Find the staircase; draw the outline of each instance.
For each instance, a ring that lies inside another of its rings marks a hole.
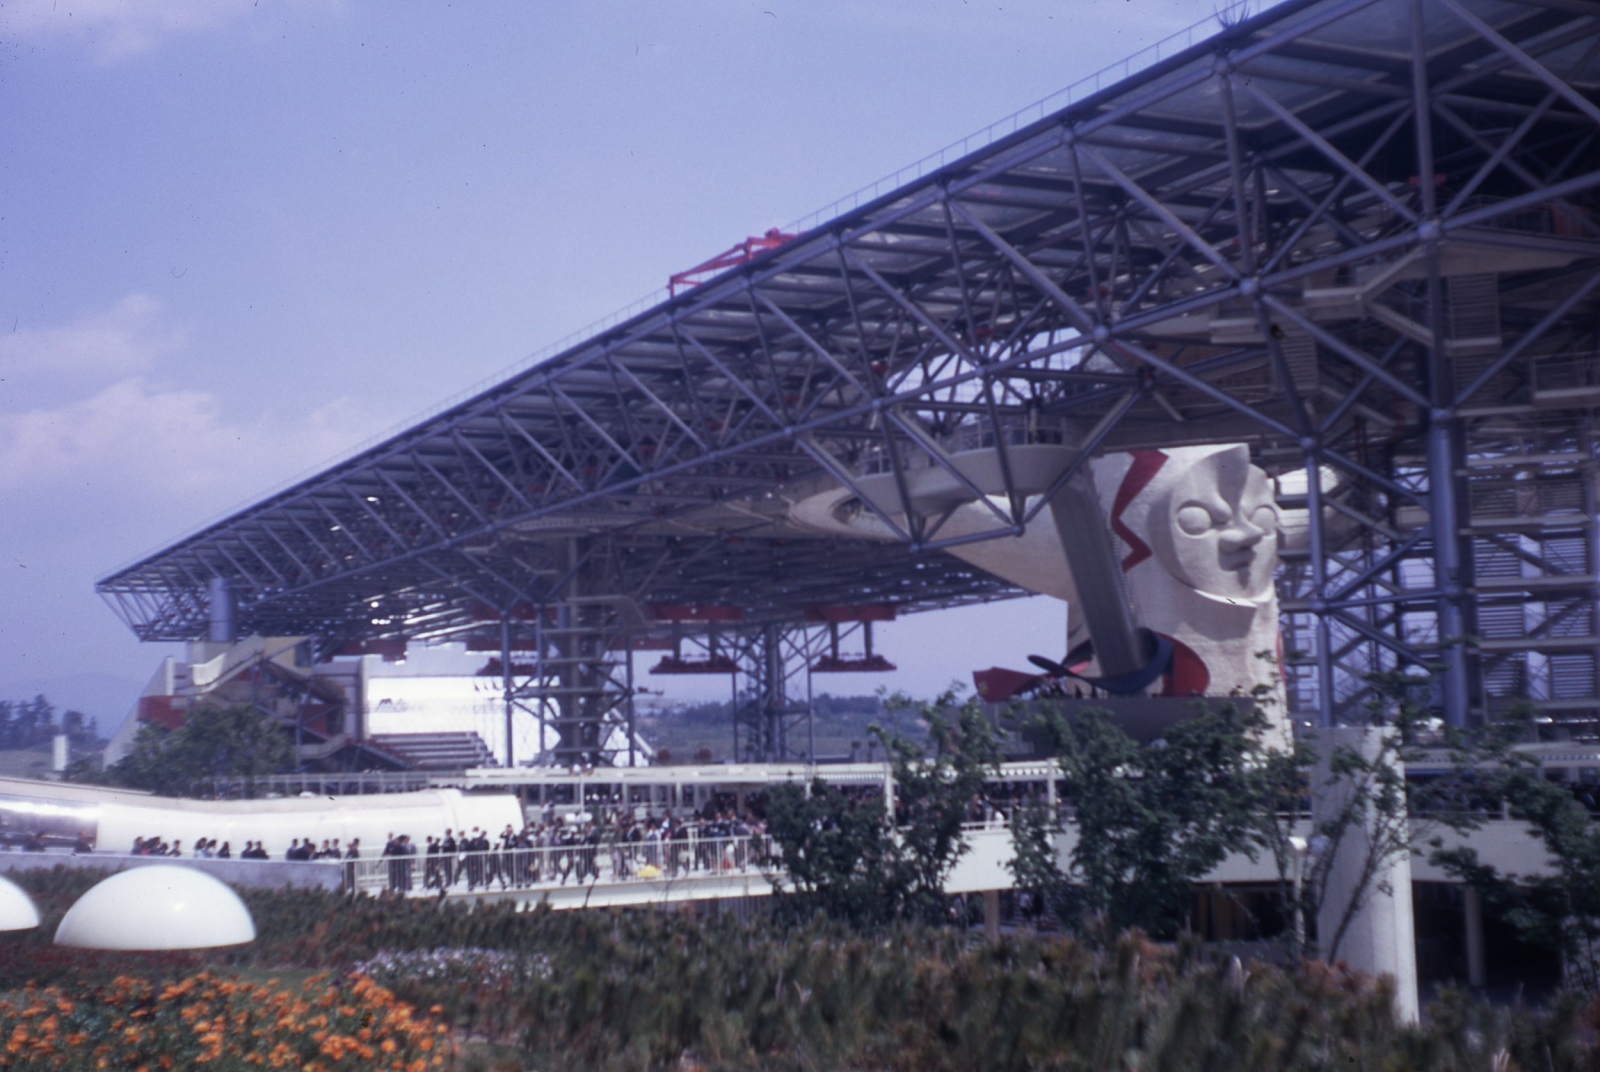
[[[401,759],[413,769],[437,771],[458,771],[474,768],[499,766],[498,762],[477,732],[462,731],[372,735],[369,739],[371,743]]]

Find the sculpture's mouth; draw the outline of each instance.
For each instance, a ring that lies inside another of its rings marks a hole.
[[[1247,571],[1252,567],[1257,556],[1254,546],[1220,551],[1220,564],[1225,571]]]

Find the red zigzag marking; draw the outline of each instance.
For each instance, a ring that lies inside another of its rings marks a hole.
[[[1152,555],[1150,547],[1124,523],[1123,514],[1134,498],[1146,488],[1167,461],[1168,456],[1160,451],[1134,451],[1132,464],[1126,474],[1115,496],[1110,524],[1113,530],[1131,549],[1121,563],[1125,572]]]

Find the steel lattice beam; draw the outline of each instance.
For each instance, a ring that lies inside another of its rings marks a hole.
[[[1600,289],[1600,21],[1587,5],[1549,0],[1291,0],[714,278],[331,469],[102,580],[98,588],[141,638],[182,640],[204,631],[206,583],[223,576],[235,585],[243,627],[276,634],[452,636],[474,628],[469,607],[549,602],[559,588],[563,542],[576,534],[608,548],[616,591],[642,601],[713,602],[736,590],[756,622],[794,622],[807,600],[894,602],[908,611],[1015,592],[938,551],[951,543],[1016,532],[1040,510],[1009,478],[1007,430],[1045,416],[1090,453],[1202,442],[1246,441],[1269,470],[1310,470],[1311,551],[1282,574],[1295,687],[1309,717],[1338,719],[1362,700],[1365,673],[1408,663],[1445,665],[1443,712],[1459,723],[1491,709],[1505,652],[1480,659],[1479,464],[1519,454],[1556,459],[1521,469],[1532,488],[1573,475],[1590,505],[1571,507],[1594,574],[1596,294]],[[978,430],[997,444],[1006,481],[988,533],[949,535],[945,515],[914,507],[903,474],[931,465],[964,482],[939,444]],[[792,489],[853,482],[872,467],[901,475],[899,509],[874,508],[899,542],[827,541],[791,524],[782,507]],[[1560,613],[1596,634],[1594,587]],[[1551,679],[1574,651],[1594,662],[1600,641],[1549,654],[1536,670]]]

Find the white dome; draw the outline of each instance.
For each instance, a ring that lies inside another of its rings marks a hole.
[[[114,950],[156,950],[202,948],[239,944],[253,940],[257,934],[249,912],[237,895],[223,883],[198,870],[172,865],[153,865],[115,874],[90,889],[68,910],[57,931],[54,942],[61,945]]]
[[[39,925],[40,917],[36,907],[24,891],[7,879],[0,877],[0,931],[7,931],[31,929]]]

